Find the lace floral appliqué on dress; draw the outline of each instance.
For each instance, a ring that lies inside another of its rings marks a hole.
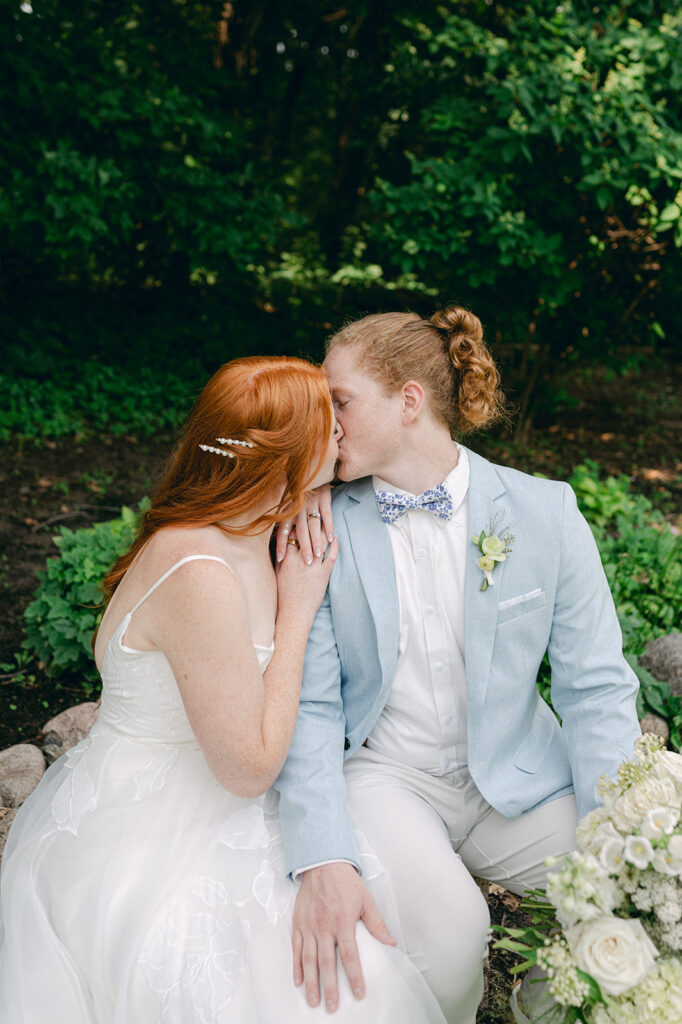
[[[3,857],[0,926],[0,1023],[5,1024],[267,1024],[296,1024],[311,1019],[328,1020],[324,1007],[308,1008],[303,990],[292,983],[291,918],[297,887],[285,876],[275,793],[252,800],[230,794],[217,783],[193,734],[173,673],[163,653],[130,650],[123,642],[131,612],[115,630],[104,656],[102,702],[97,722],[85,740],[51,766],[15,818]],[[357,1002],[342,980],[341,1005],[334,1024],[444,1024],[442,1016],[417,970],[400,951],[379,945],[360,924],[358,935],[369,994]],[[371,853],[363,854],[363,870],[384,913],[391,913],[390,888]],[[255,648],[263,672],[273,650]]]

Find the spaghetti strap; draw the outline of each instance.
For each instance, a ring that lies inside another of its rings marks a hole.
[[[154,591],[176,570],[183,565],[191,561],[198,560],[210,560],[219,562],[225,566],[234,575],[234,571],[227,561],[217,556],[198,554],[194,554],[183,558],[172,566],[157,580],[134,606],[128,614],[131,618],[135,612]]]

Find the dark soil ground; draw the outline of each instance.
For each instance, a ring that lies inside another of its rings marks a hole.
[[[151,491],[174,440],[157,437],[153,443],[130,437],[48,441],[39,446],[5,444],[0,446],[0,663],[11,664],[23,641],[23,611],[34,593],[37,572],[55,551],[51,538],[61,524],[75,529],[118,516],[121,504],[133,505]],[[680,406],[682,367],[675,365],[636,376],[610,378],[606,374],[592,373],[587,380],[565,384],[575,403],[555,418],[537,426],[525,446],[513,442],[509,431],[468,440],[469,445],[492,460],[564,480],[586,458],[597,460],[605,473],[629,475],[636,490],[647,494],[679,528],[682,524],[682,410]],[[22,681],[13,670],[0,669],[0,749],[17,742],[36,742],[43,724],[55,713],[86,698],[76,679],[47,680],[39,664],[27,664]],[[514,956],[494,951],[488,976],[486,999],[479,1014],[479,1024],[501,1024],[509,1019],[506,1009],[510,984],[507,972]],[[494,923],[518,922],[517,899],[495,888],[488,896]]]

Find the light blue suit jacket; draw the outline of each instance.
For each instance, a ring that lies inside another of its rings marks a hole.
[[[622,759],[631,754],[639,729],[635,707],[638,680],[622,656],[622,634],[594,540],[568,484],[540,479],[491,463],[470,451],[469,534],[477,534],[497,518],[515,534],[512,555],[494,569],[494,586],[481,592],[482,573],[476,562],[481,552],[470,542],[466,565],[464,619],[469,770],[481,793],[503,816],[514,817],[551,798],[575,791],[580,817],[599,803],[595,785],[603,773],[613,774]],[[392,551],[386,527],[378,515],[371,478],[363,478],[334,489],[334,521],[341,548],[325,597],[311,631],[305,658],[300,711],[290,753],[277,781],[287,871],[333,859],[359,860],[352,828],[346,812],[343,761],[363,743],[384,707],[396,670],[399,639],[399,610]],[[536,691],[536,679],[545,651],[549,652],[552,675],[552,701],[562,725]],[[525,601],[512,600],[539,590],[539,594]]]

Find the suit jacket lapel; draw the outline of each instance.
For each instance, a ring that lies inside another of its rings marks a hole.
[[[481,553],[469,539],[483,529],[488,533],[495,529],[503,529],[507,524],[508,511],[504,505],[505,488],[494,467],[486,460],[467,449],[470,465],[469,499],[468,510],[469,534],[465,575],[464,600],[464,633],[468,704],[480,706],[484,703],[490,669],[498,610],[498,595],[506,563],[498,563],[493,574],[494,584],[485,591],[480,589],[484,576],[477,563]]]
[[[386,527],[378,514],[371,478],[364,478],[349,485],[346,493],[358,503],[346,510],[345,516],[355,563],[373,616],[378,645],[378,652],[384,686],[392,682],[395,671],[399,641],[399,616],[398,599],[392,550]]]

